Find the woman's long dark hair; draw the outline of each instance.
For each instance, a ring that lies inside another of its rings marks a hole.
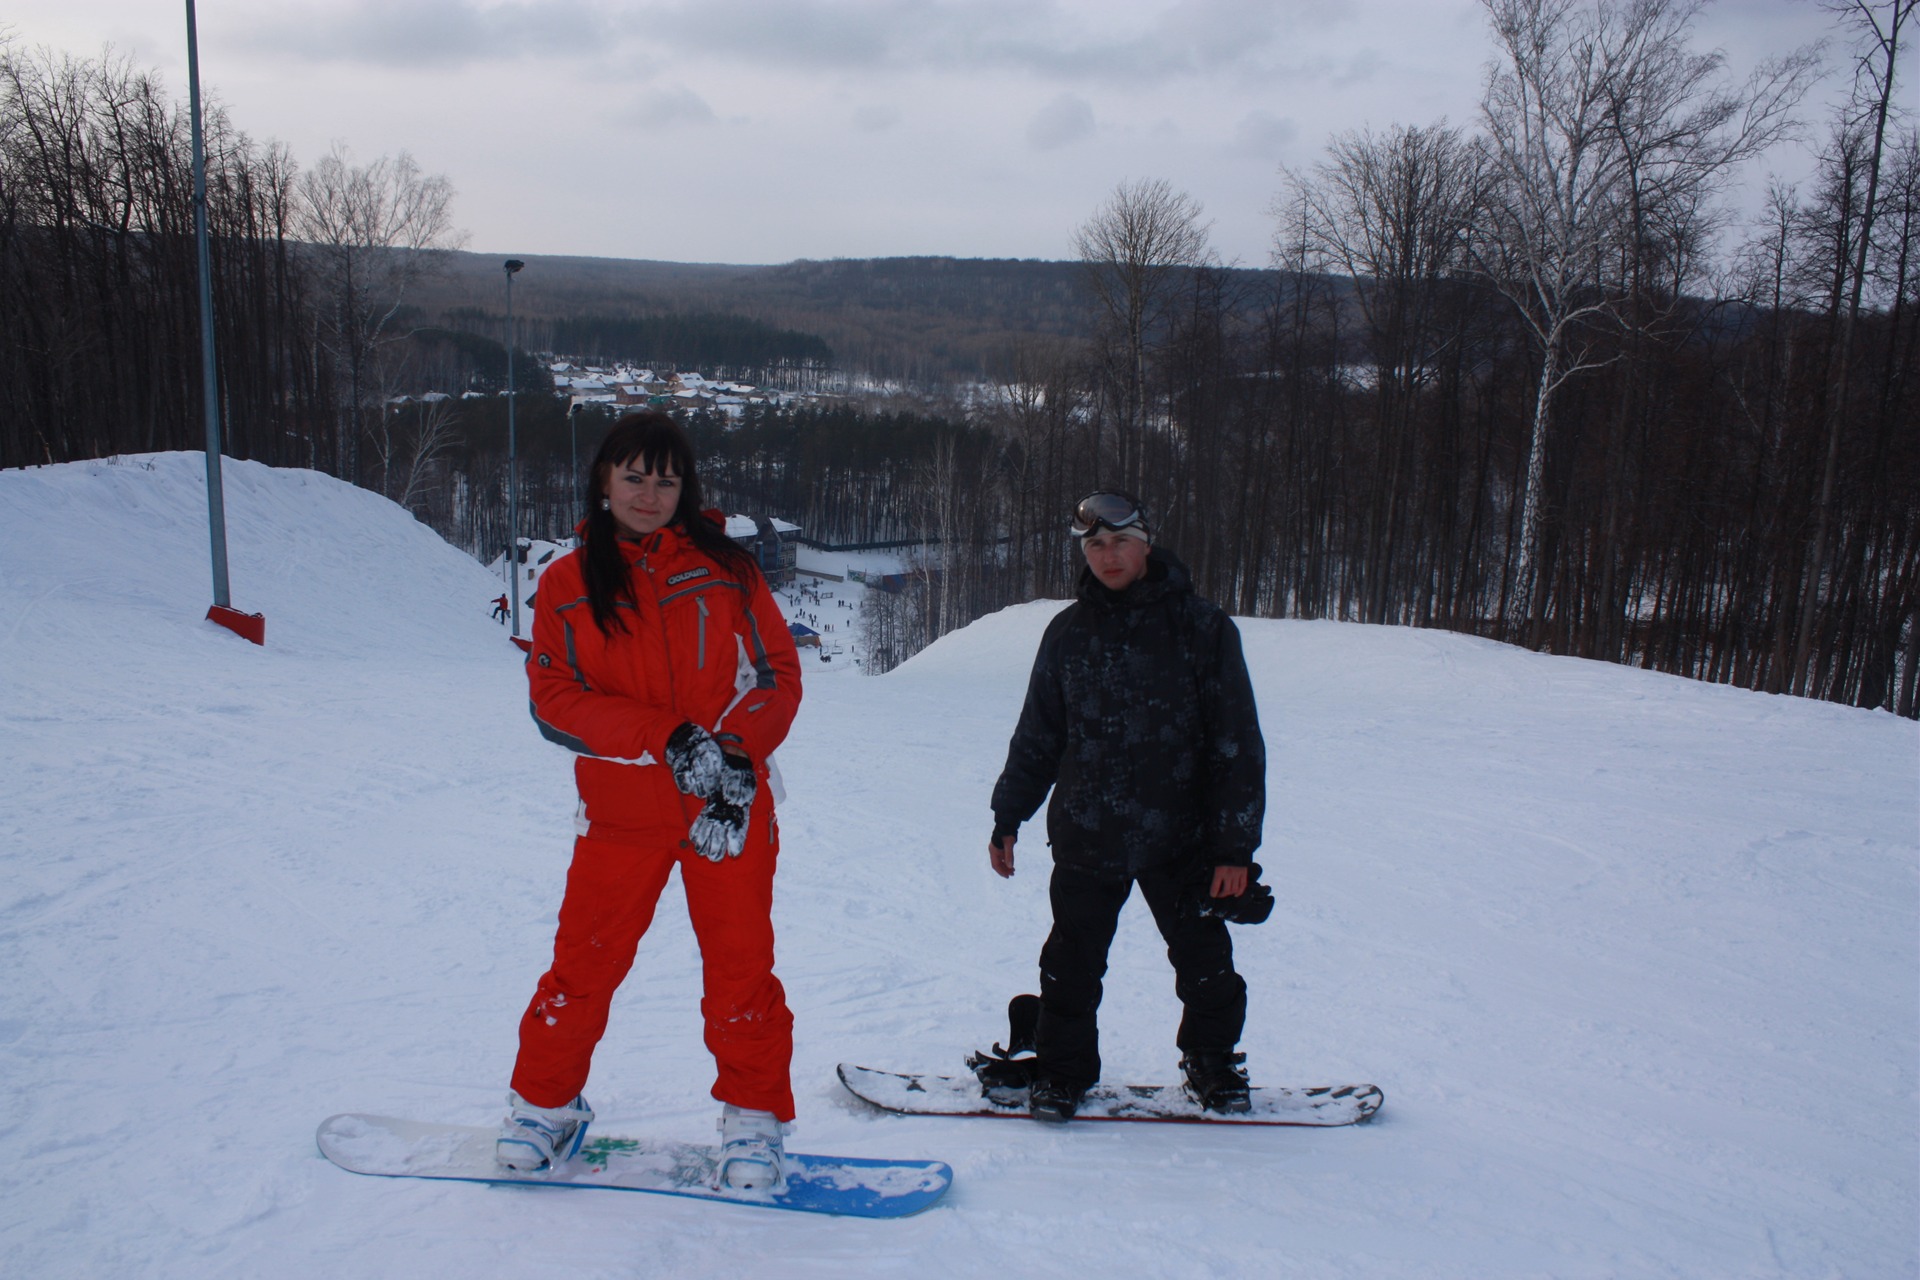
[[[628,565],[619,546],[620,529],[611,512],[604,505],[613,469],[631,467],[645,474],[673,474],[680,478],[680,495],[671,524],[679,525],[698,549],[738,575],[758,574],[753,557],[726,536],[725,530],[706,515],[691,442],[677,422],[665,412],[646,410],[624,415],[615,421],[592,462],[582,554],[583,572],[592,616],[603,631],[626,631],[626,625],[618,610],[618,602],[635,603]]]

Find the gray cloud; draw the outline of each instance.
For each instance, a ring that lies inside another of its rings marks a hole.
[[[1365,84],[1390,69],[1388,63],[1376,49],[1362,48],[1352,52],[1346,61],[1345,65],[1333,79],[1332,83],[1339,88],[1348,88]]]
[[[1257,79],[1270,73],[1301,31],[1344,22],[1349,6],[1328,0],[1108,0],[1093,16],[1060,0],[396,0],[303,1],[299,7],[241,22],[237,35],[247,49],[304,59],[395,66],[456,66],[535,55],[603,63],[612,50],[635,51],[646,60],[698,57],[795,70],[1009,73],[1102,84],[1156,84],[1193,77]]]
[[[1230,149],[1233,153],[1277,162],[1299,135],[1299,129],[1295,121],[1290,118],[1277,116],[1264,110],[1255,110],[1242,117],[1234,126]]]
[[[605,16],[591,0],[519,0],[513,3],[488,4],[475,0],[362,0],[350,5],[324,5],[284,11],[240,25],[236,35],[243,48],[313,60],[397,66],[459,66],[492,60],[510,60],[531,55],[563,55],[599,48],[613,32]]]
[[[680,85],[648,92],[622,118],[624,122],[650,128],[669,128],[681,126],[702,126],[715,123],[718,117],[706,100],[685,85]]]
[[[1062,93],[1033,116],[1027,127],[1027,141],[1036,150],[1053,150],[1069,145],[1093,134],[1095,130],[1094,114],[1090,103],[1076,95]]]
[[[902,115],[898,108],[891,105],[873,105],[857,108],[852,117],[854,126],[862,132],[875,133],[892,129],[901,122]]]
[[[1198,75],[1255,74],[1283,51],[1289,35],[1303,26],[1323,26],[1342,19],[1346,7],[1319,0],[1157,0],[1130,4],[1112,0],[1094,21],[1054,0],[672,0],[634,7],[627,19],[674,48],[719,52],[770,65],[853,70],[1021,72],[1083,80],[1153,82]]]

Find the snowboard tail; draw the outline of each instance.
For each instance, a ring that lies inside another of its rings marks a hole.
[[[1081,1120],[1336,1127],[1368,1121],[1380,1108],[1384,1098],[1378,1086],[1361,1084],[1307,1088],[1254,1087],[1250,1092],[1250,1108],[1247,1112],[1223,1113],[1204,1110],[1181,1085],[1115,1085],[1102,1083],[1089,1090],[1073,1119]],[[918,1115],[1028,1117],[1025,1082],[984,1087],[977,1078],[896,1073],[842,1063],[837,1070],[843,1085],[858,1098],[890,1112]]]
[[[461,1180],[486,1183],[631,1191],[835,1215],[881,1218],[906,1217],[937,1202],[952,1182],[952,1168],[940,1161],[906,1161],[787,1153],[785,1191],[774,1193],[715,1188],[717,1148],[663,1140],[588,1135],[580,1153],[551,1170],[524,1173],[498,1167],[493,1154],[499,1127],[460,1126],[350,1113],[332,1116],[321,1124],[315,1137],[321,1153],[344,1170],[371,1176]]]

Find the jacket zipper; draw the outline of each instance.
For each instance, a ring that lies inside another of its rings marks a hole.
[[[703,596],[697,598],[699,617],[697,637],[697,669],[704,669],[708,607]]]
[[[676,682],[674,678],[671,645],[666,642],[664,611],[660,608],[650,563],[651,551],[659,548],[663,535],[657,531],[645,545],[638,565],[647,576],[648,598],[653,604],[654,611],[659,623],[668,682],[669,705],[676,705]],[[676,798],[684,820],[690,825],[694,816],[688,805],[688,796],[676,793]],[[689,846],[689,840],[683,837],[679,845],[684,848]]]

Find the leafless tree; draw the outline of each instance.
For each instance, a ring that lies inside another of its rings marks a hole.
[[[431,484],[441,462],[460,441],[457,411],[451,398],[426,402],[412,416],[413,420],[405,434],[407,458],[398,493],[392,496],[399,505],[411,509]]]
[[[1734,167],[1778,139],[1802,91],[1811,62],[1798,54],[1763,68],[1741,89],[1722,85],[1723,61],[1717,54],[1696,54],[1690,47],[1692,21],[1707,0],[1485,0],[1500,56],[1490,71],[1482,104],[1495,188],[1483,225],[1482,260],[1489,279],[1510,299],[1533,337],[1540,362],[1521,499],[1515,614],[1537,620],[1544,469],[1554,396],[1569,379],[1620,356],[1595,340],[1621,318],[1621,298],[1632,294],[1632,274],[1645,259],[1643,239],[1660,233],[1667,249],[1684,257],[1701,232],[1705,205]]]
[[[1353,296],[1363,320],[1371,361],[1379,462],[1367,507],[1362,619],[1385,622],[1396,541],[1410,533],[1415,516],[1406,507],[1419,439],[1416,417],[1423,389],[1437,373],[1439,356],[1458,336],[1457,325],[1449,324],[1451,285],[1466,273],[1473,226],[1482,201],[1483,151],[1445,122],[1429,127],[1395,126],[1380,135],[1364,129],[1334,139],[1324,160],[1307,173],[1287,173],[1298,211],[1298,232],[1310,239],[1326,261],[1353,281]]]
[[[1073,244],[1101,313],[1112,332],[1120,402],[1117,479],[1122,483],[1140,488],[1148,356],[1152,331],[1162,321],[1183,270],[1203,264],[1209,257],[1207,226],[1201,223],[1202,207],[1190,196],[1161,179],[1123,181],[1099,210],[1075,232]]]
[[[373,362],[381,346],[395,336],[391,326],[411,287],[426,273],[438,268],[446,251],[460,246],[466,237],[452,226],[453,187],[444,176],[426,176],[407,152],[355,166],[345,145],[338,144],[303,176],[295,233],[309,244],[310,263],[321,293],[319,312],[322,335],[343,367],[349,423],[343,435],[347,457],[336,461],[351,481],[360,482],[360,438],[368,428],[365,411],[379,390]]]
[[[1853,366],[1854,339],[1868,277],[1867,265],[1879,206],[1881,180],[1890,124],[1895,120],[1895,86],[1903,29],[1914,15],[1917,0],[1822,0],[1822,6],[1844,21],[1856,39],[1854,89],[1843,131],[1864,140],[1866,156],[1857,226],[1846,261],[1847,268],[1827,394],[1827,444],[1801,596],[1792,668],[1793,691],[1804,694],[1812,677],[1810,655],[1833,521],[1834,491]]]
[[[1612,316],[1613,295],[1605,278],[1622,225],[1624,163],[1607,117],[1604,83],[1606,68],[1598,17],[1572,0],[1485,0],[1502,59],[1490,71],[1482,104],[1493,186],[1477,249],[1487,276],[1514,305],[1538,348],[1539,368],[1520,501],[1519,555],[1512,612],[1521,620],[1532,617],[1547,437],[1554,395],[1568,379],[1611,358],[1597,353],[1587,328]]]
[[[187,113],[155,75],[110,50],[94,60],[19,48],[0,35],[0,297],[0,465],[96,456],[116,451],[196,447],[205,440],[199,403],[197,272],[192,238],[191,159]],[[256,146],[211,98],[204,113],[219,391],[227,424],[226,447],[237,455],[275,462],[294,451],[316,411],[300,281],[289,270],[282,209],[291,172],[284,148]]]

